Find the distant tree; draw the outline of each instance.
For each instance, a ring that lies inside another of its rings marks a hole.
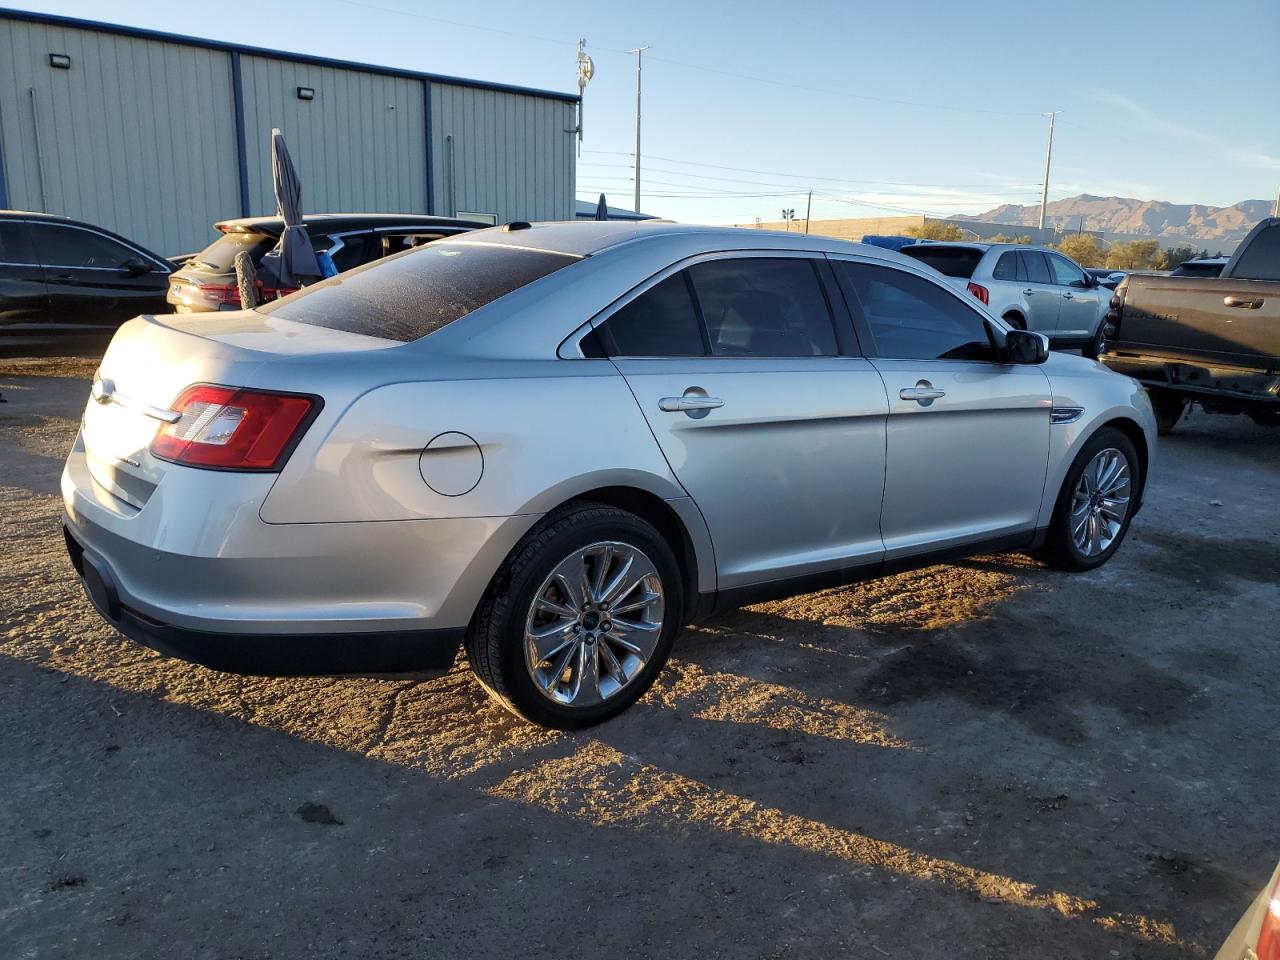
[[[1156,269],[1161,256],[1158,240],[1136,240],[1128,242],[1115,242],[1107,252],[1105,266],[1111,269],[1128,271]]]
[[[1194,249],[1186,245],[1181,245],[1164,251],[1158,269],[1172,270],[1188,260],[1194,259],[1197,255]]]
[[[1025,235],[1018,237],[1005,236],[1002,232],[990,238],[989,242],[994,243],[1000,243],[1030,245],[1032,243],[1032,239],[1030,235]]]
[[[920,226],[907,228],[905,234],[921,239],[943,241],[957,241],[965,239],[965,234],[959,227],[954,224],[936,221],[929,221]]]
[[[1102,267],[1107,260],[1107,255],[1099,246],[1095,237],[1090,234],[1069,234],[1056,245],[1056,249],[1084,267]]]

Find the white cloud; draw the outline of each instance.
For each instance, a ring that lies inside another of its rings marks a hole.
[[[1176,138],[1203,145],[1219,157],[1243,167],[1273,171],[1280,170],[1280,158],[1267,153],[1260,143],[1242,144],[1215,136],[1198,129],[1168,120],[1122,94],[1111,91],[1096,91],[1093,95],[1095,99],[1125,111],[1152,131]]]

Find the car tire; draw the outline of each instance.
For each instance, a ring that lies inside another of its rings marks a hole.
[[[1274,427],[1280,427],[1280,410],[1258,410],[1250,411],[1248,415],[1253,422],[1261,426]]]
[[[1009,312],[1004,315],[1002,319],[1011,326],[1016,329],[1023,330],[1027,329],[1026,320],[1019,313]]]
[[[1073,461],[1060,490],[1045,542],[1036,553],[1037,558],[1056,568],[1071,571],[1087,571],[1102,565],[1115,553],[1127,533],[1142,480],[1137,453],[1130,439],[1118,429],[1108,427],[1100,430],[1087,441]],[[1118,502],[1123,496],[1123,513],[1117,521]]]
[[[1157,424],[1158,434],[1162,436],[1170,434],[1180,420],[1187,405],[1187,400],[1183,395],[1159,389],[1149,389],[1148,394],[1151,401]]]
[[[1105,320],[1099,322],[1098,326],[1091,338],[1081,349],[1082,356],[1095,361],[1105,352],[1106,343],[1105,330],[1106,324]]]
[[[648,522],[626,511],[598,503],[579,503],[550,514],[518,543],[493,579],[472,620],[464,645],[470,665],[483,686],[512,713],[534,724],[557,729],[578,729],[604,722],[628,708],[648,690],[668,658],[683,617],[683,581],[672,548]],[[621,616],[616,610],[642,601],[647,605]],[[607,588],[615,576],[624,580],[610,597]]]

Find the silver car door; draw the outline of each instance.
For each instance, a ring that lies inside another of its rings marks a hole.
[[[986,317],[950,289],[919,274],[891,266],[846,260],[833,262],[848,297],[862,344],[886,384],[890,406],[886,447],[886,488],[880,524],[888,560],[978,542],[1002,540],[1013,546],[1030,539],[1037,523],[1045,481],[1049,439],[1051,397],[1048,379],[1038,367],[1000,363],[989,340]]]
[[[833,327],[832,294],[838,297],[824,260],[769,251],[756,255],[725,254],[688,261],[649,281],[597,322],[602,344],[627,381],[671,468],[703,514],[712,538],[720,590],[877,563],[882,557],[879,518],[884,478],[884,446],[887,405],[882,379],[857,349],[840,300],[835,301],[845,328]]]
[[[1051,336],[1056,335],[1062,299],[1061,292],[1054,284],[1049,264],[1043,253],[1037,250],[1018,250],[1020,266],[1020,280],[1029,311],[1027,329]]]
[[[1102,300],[1099,287],[1091,284],[1085,272],[1071,261],[1059,254],[1047,254],[1061,298],[1061,303],[1056,333],[1057,337],[1087,337],[1093,332],[1102,315]]]

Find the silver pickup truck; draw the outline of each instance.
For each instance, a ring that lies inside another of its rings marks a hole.
[[[1162,434],[1173,429],[1190,400],[1198,401],[1208,412],[1245,413],[1261,424],[1280,425],[1280,216],[1259,221],[1217,277],[1130,275],[1116,290],[1105,322],[1105,347],[1099,359],[1109,367],[1143,382],[1150,394]]]

